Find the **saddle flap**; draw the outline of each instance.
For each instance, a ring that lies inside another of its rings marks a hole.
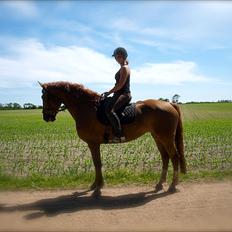
[[[136,114],[136,104],[134,103],[130,103],[122,108],[116,112],[115,112],[117,115],[122,125],[123,124],[128,124],[133,122],[135,118]],[[107,97],[99,102],[99,104],[97,107],[97,117],[100,122],[105,125],[110,125],[110,123],[107,117],[105,112],[105,108],[107,104],[111,99],[111,97]]]

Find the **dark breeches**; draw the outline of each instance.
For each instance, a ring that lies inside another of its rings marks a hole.
[[[110,122],[114,129],[115,135],[119,137],[121,137],[122,132],[120,120],[119,119],[115,112],[119,110],[123,107],[127,105],[130,101],[131,100],[131,96],[128,92],[128,94],[120,94],[122,95],[114,94],[113,96],[106,106],[105,111],[106,114]]]

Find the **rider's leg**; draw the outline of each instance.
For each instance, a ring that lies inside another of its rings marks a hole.
[[[110,122],[113,127],[115,136],[119,138],[120,138],[122,133],[121,133],[122,131],[121,124],[119,119],[116,113],[111,111],[110,111],[108,115],[107,113],[107,116]]]
[[[118,95],[120,96],[114,95],[112,99],[108,104],[105,109],[106,114],[110,122],[114,129],[115,135],[116,137],[120,138],[123,136],[122,131],[122,129],[120,121],[116,113],[115,112],[130,102],[131,98],[130,94],[121,95]]]
[[[114,95],[108,103],[105,108],[105,111],[106,115],[110,122],[114,130],[114,134],[117,136],[120,136],[121,128],[120,122],[117,116],[113,110],[112,110],[116,101],[117,101],[118,98],[119,97]]]
[[[131,94],[129,93],[125,94],[121,94],[117,99],[115,103],[113,104],[112,111],[115,112],[117,111],[128,104],[131,100]]]
[[[125,139],[123,133],[120,121],[118,117],[115,112],[117,111],[129,103],[131,99],[131,95],[129,94],[123,94],[119,96],[116,101],[111,111],[114,116],[114,117],[117,121],[117,123],[116,136],[120,138],[120,137],[124,137],[121,139]]]

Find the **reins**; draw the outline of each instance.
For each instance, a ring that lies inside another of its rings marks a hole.
[[[77,93],[79,91],[83,91],[77,98],[75,95],[75,89],[74,91],[70,91],[70,88],[66,88],[68,94],[69,92],[70,94],[70,98],[76,98],[76,104],[83,104],[94,103],[95,107],[97,107],[102,99],[101,95],[89,95],[88,97],[88,93],[86,93],[82,88],[76,89]],[[58,110],[43,109],[43,113],[55,116],[58,112],[64,111],[69,107],[64,104],[60,106]],[[43,88],[42,93],[43,93],[42,98],[46,98],[48,94],[53,96],[55,98],[59,98],[59,96],[49,93],[49,91],[47,89]],[[74,94],[74,96],[71,95]]]

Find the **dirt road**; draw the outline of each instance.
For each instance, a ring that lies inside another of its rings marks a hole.
[[[179,184],[179,192],[173,194],[169,194],[164,192],[154,193],[152,187],[126,187],[104,188],[102,191],[102,196],[96,199],[89,192],[70,190],[36,191],[28,191],[12,192],[6,191],[0,192],[0,231],[232,231],[232,183],[231,181],[217,183],[185,184]]]

